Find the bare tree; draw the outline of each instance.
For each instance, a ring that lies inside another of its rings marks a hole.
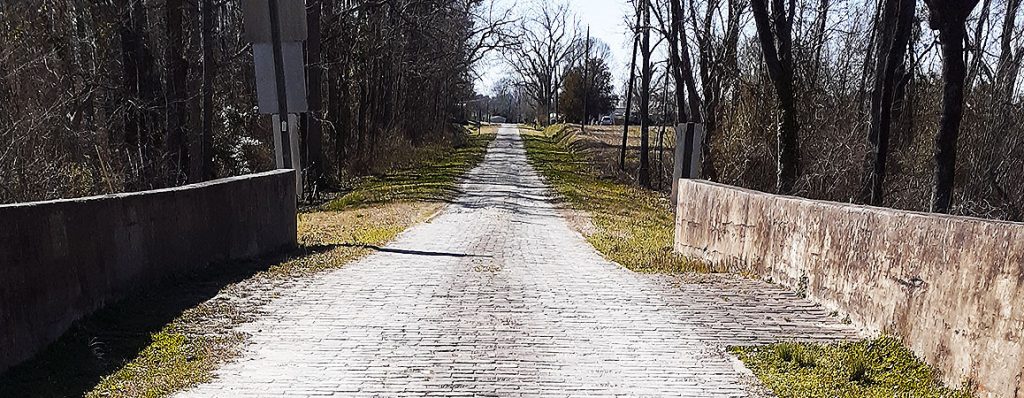
[[[659,20],[668,44],[670,71],[675,83],[675,98],[677,113],[675,136],[676,148],[673,166],[671,201],[676,201],[678,188],[678,180],[688,173],[694,148],[690,148],[693,142],[692,130],[681,128],[682,124],[688,122],[699,123],[703,120],[702,115],[703,109],[692,66],[683,5],[681,0],[669,0],[669,12],[667,18],[662,18],[659,12]]]
[[[158,174],[156,170],[159,163],[156,158],[158,116],[154,111],[160,89],[160,85],[155,73],[153,53],[146,37],[146,30],[148,26],[148,13],[142,1],[136,0],[123,0],[120,9],[123,14],[119,30],[123,58],[124,88],[127,101],[124,113],[124,143],[129,165],[127,178],[130,186],[136,189],[145,189],[162,185],[157,180]]]
[[[312,179],[306,185],[313,185],[315,189],[323,183],[323,172],[322,168],[323,154],[322,144],[323,138],[322,122],[323,118],[323,72],[324,68],[321,49],[322,45],[321,23],[322,11],[322,0],[308,0],[306,8],[307,23],[309,34],[305,52],[308,90],[308,102],[309,112],[303,115],[303,154],[302,159],[305,163],[304,167],[308,170],[302,175]]]
[[[641,59],[641,78],[639,99],[640,111],[641,135],[638,181],[640,185],[647,188],[651,188],[650,149],[650,138],[649,140],[651,85],[653,74],[651,58],[652,50],[650,38],[651,34],[651,5],[650,0],[641,0],[641,9],[643,20],[640,33],[641,41],[640,47]]]
[[[8,145],[0,149],[0,202],[36,200],[165,187],[185,182],[262,171],[273,167],[272,136],[266,119],[256,112],[251,47],[243,37],[239,2],[206,0],[117,0],[111,1],[49,0],[0,3],[0,41],[20,44],[0,47],[0,120],[0,139]],[[461,128],[453,125],[459,102],[472,96],[473,66],[488,49],[493,49],[498,35],[509,22],[491,0],[311,0],[306,3],[311,36],[307,48],[312,114],[305,122],[308,166],[324,171],[309,173],[339,187],[354,174],[379,171],[394,162],[386,154],[403,153],[415,146],[457,143]],[[331,159],[319,162],[316,155],[324,149],[335,152]]]
[[[165,13],[167,41],[164,53],[164,63],[167,70],[166,87],[166,151],[169,158],[169,171],[172,175],[172,183],[176,183],[188,181],[188,148],[187,143],[185,105],[187,92],[188,66],[183,56],[184,29],[183,22],[183,0],[167,0],[164,5]]]
[[[669,0],[670,6],[670,20],[666,34],[669,44],[669,50],[673,73],[676,84],[676,100],[678,109],[688,108],[688,112],[678,112],[682,116],[680,120],[698,123],[703,122],[701,97],[697,89],[697,85],[690,55],[690,48],[685,21],[686,17],[682,0]],[[681,93],[685,91],[685,98]]]
[[[1003,22],[1001,27],[999,60],[996,68],[997,72],[996,79],[996,83],[999,89],[998,97],[1003,101],[1008,101],[1012,99],[1012,95],[1019,73],[1024,55],[1024,48],[1013,48],[1013,41],[1015,34],[1016,18],[1021,8],[1022,0],[1007,0]]]
[[[579,29],[566,3],[541,2],[538,6],[536,14],[523,19],[517,32],[520,41],[505,56],[520,79],[520,82],[536,107],[538,120],[547,125],[549,116],[554,109],[554,103],[559,87],[557,83],[560,76],[560,72],[578,49]]]
[[[842,2],[833,0],[654,0],[652,58],[666,55],[680,72],[670,70],[669,89],[661,92],[660,66],[647,105],[662,111],[666,94],[681,109],[679,121],[703,120],[704,178],[764,191],[795,191],[814,199],[873,202],[904,209],[929,210],[935,199],[949,198],[945,210],[959,214],[1015,220],[1024,216],[1024,108],[1019,76],[1024,53],[1021,0],[928,1],[937,44],[919,15],[896,35],[887,9],[895,0]],[[270,169],[273,165],[269,124],[254,108],[252,50],[242,36],[239,3],[210,0],[115,0],[111,3],[79,0],[6,1],[0,4],[0,40],[18,45],[0,46],[0,180],[0,202],[38,200],[154,188]],[[577,67],[582,47],[572,13],[565,4],[538,1],[530,11],[518,20],[503,3],[489,0],[310,0],[309,83],[314,111],[305,122],[308,166],[322,166],[323,186],[343,186],[350,177],[389,167],[393,156],[416,146],[459,143],[463,103],[479,96],[473,92],[476,63],[493,49],[519,61],[514,85],[485,103],[488,109],[508,113],[510,118],[546,120],[567,71]],[[631,112],[640,110],[639,81],[629,91]],[[903,35],[909,32],[907,57],[898,55]],[[319,112],[315,112],[318,74],[322,82]],[[669,47],[655,43],[676,37]]]
[[[214,35],[215,13],[213,0],[200,0],[200,30],[202,69],[200,94],[201,98],[201,124],[198,130],[198,136],[192,144],[194,149],[190,157],[192,169],[189,176],[191,182],[205,181],[214,177],[212,157],[213,142],[214,94],[214,82],[216,71],[214,55],[215,39]]]
[[[639,7],[638,1],[634,9],[636,21],[631,28],[631,33],[633,37],[632,44],[632,53],[629,66],[629,72],[625,94],[625,103],[623,127],[619,160],[619,170],[624,172],[628,145],[628,136],[629,128],[631,123],[633,94],[635,81],[637,55],[640,43],[639,28],[642,21],[642,14]]]
[[[870,130],[868,136],[870,155],[869,182],[866,188],[868,204],[879,206],[884,202],[884,183],[888,153],[893,104],[896,94],[900,71],[904,66],[916,7],[914,0],[885,0],[879,25],[878,44],[874,84],[871,102]]]
[[[720,118],[720,105],[725,99],[726,94],[730,91],[738,73],[737,49],[740,36],[741,21],[746,9],[746,2],[739,0],[726,0],[725,4],[724,18],[716,21],[716,17],[722,13],[721,8],[724,3],[720,0],[708,1],[703,17],[699,22],[694,18],[694,30],[699,56],[698,64],[701,81],[703,103],[704,139],[702,143],[703,160],[702,171],[705,178],[714,181],[718,181],[718,176],[712,144],[715,138]],[[691,0],[691,8],[696,16],[696,8]],[[716,27],[721,29],[720,34],[715,34]]]
[[[800,168],[799,141],[800,124],[797,117],[796,98],[794,87],[793,39],[792,30],[795,7],[795,0],[789,0],[787,5],[785,0],[771,0],[770,10],[765,0],[751,0],[751,7],[765,63],[770,77],[774,85],[777,104],[780,114],[777,139],[777,193],[790,194],[794,192]]]
[[[938,32],[943,62],[942,72],[943,84],[942,109],[935,144],[935,176],[933,182],[931,211],[941,213],[948,213],[952,202],[955,175],[957,144],[963,113],[963,107],[967,69],[964,59],[964,43],[966,39],[966,19],[977,4],[979,0],[924,0],[929,8],[929,25]]]

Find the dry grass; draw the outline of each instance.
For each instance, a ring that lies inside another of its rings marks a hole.
[[[483,160],[487,147],[495,136],[496,127],[486,125],[480,133],[471,133],[458,146],[444,148],[430,147],[421,149],[413,155],[415,161],[405,167],[393,169],[385,173],[363,177],[355,181],[350,192],[323,207],[328,210],[339,210],[348,208],[400,201],[447,201],[458,195],[456,181],[473,166]]]
[[[634,271],[671,273],[692,271],[709,272],[714,270],[702,263],[689,261],[673,252],[674,232],[674,219],[668,199],[661,193],[644,189],[604,174],[601,168],[606,158],[596,153],[593,145],[586,142],[592,138],[578,136],[572,129],[566,129],[561,126],[554,126],[544,131],[523,129],[523,133],[530,162],[558,192],[569,208],[587,215],[570,217],[571,224],[581,231],[592,245],[610,259]]]
[[[586,154],[591,161],[591,165],[596,176],[601,179],[611,179],[624,184],[637,184],[641,138],[640,128],[632,125],[628,132],[625,168],[620,170],[620,162],[623,126],[587,126],[585,130],[581,130],[579,125],[560,125],[559,129],[564,127],[565,133],[574,136],[569,145],[575,151]],[[675,146],[674,128],[667,126],[652,126],[650,130],[649,143],[649,151],[652,173],[652,182],[656,190],[667,193],[671,188],[670,182],[673,163],[673,153]],[[663,144],[659,147],[659,135]]]

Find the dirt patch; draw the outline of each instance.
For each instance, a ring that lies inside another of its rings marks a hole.
[[[583,211],[564,208],[560,208],[559,211],[560,215],[564,218],[572,229],[578,232],[585,237],[591,236],[599,232],[590,215]]]

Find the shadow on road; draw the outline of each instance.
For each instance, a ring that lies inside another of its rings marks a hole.
[[[388,248],[374,245],[356,244],[345,244],[340,246],[349,247],[370,249],[377,252],[380,252],[416,256],[439,257],[472,258],[493,258],[493,256],[487,255],[478,255],[459,253],[434,252],[401,249],[393,248]]]
[[[211,299],[226,286],[249,279],[258,273],[291,258],[313,255],[331,249],[327,247],[301,247],[294,251],[256,260],[211,265],[195,272],[178,276],[139,290],[77,322],[58,340],[34,358],[11,369],[0,376],[0,397],[79,397],[88,393],[105,377],[115,372],[138,356],[151,342],[151,336],[179,317],[182,313]]]

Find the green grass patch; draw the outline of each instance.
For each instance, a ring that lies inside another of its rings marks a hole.
[[[608,258],[632,270],[640,272],[684,272],[688,271],[707,272],[713,271],[703,263],[690,261],[674,253],[674,218],[669,201],[663,194],[601,177],[590,156],[575,144],[577,138],[562,126],[555,125],[543,131],[522,129],[528,156],[531,163],[557,191],[571,209],[585,212],[590,218],[594,226],[583,232],[588,241]]]
[[[148,397],[159,397],[168,396],[184,387],[209,380],[216,363],[215,358],[215,347],[226,339],[215,342],[216,338],[194,336],[164,330],[153,335],[150,343],[140,354],[137,360],[128,363],[113,377],[104,378],[96,388],[85,396],[90,397],[123,396],[130,395]]]
[[[378,175],[365,177],[358,180],[353,190],[323,206],[327,210],[339,210],[355,207],[402,201],[422,201],[435,202],[451,200],[458,195],[457,186],[458,180],[473,167],[482,161],[490,143],[495,138],[494,127],[485,126],[480,133],[468,134],[463,143],[452,148],[427,148],[417,155],[419,159],[408,167],[401,168]]]
[[[734,347],[729,350],[741,359],[770,390],[781,398],[878,398],[907,397],[968,398],[972,396],[968,387],[954,390],[943,387],[930,367],[922,362],[897,339],[890,337],[849,343],[826,344],[783,343],[758,347]]]

